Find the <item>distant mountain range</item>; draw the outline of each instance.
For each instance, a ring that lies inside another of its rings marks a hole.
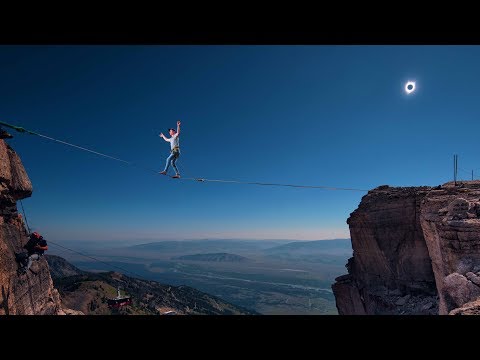
[[[207,253],[205,254],[199,254],[187,255],[172,257],[172,260],[180,260],[199,261],[222,262],[244,262],[249,260],[245,257],[234,254],[226,253]]]
[[[291,242],[277,246],[269,248],[264,250],[264,253],[268,254],[272,254],[288,252],[290,253],[294,252],[297,254],[312,254],[312,252],[333,255],[337,255],[352,254],[352,248],[350,239],[335,239],[333,240],[300,241]]]
[[[231,304],[214,296],[199,291],[187,286],[171,286],[161,284],[155,281],[132,278],[116,272],[93,273],[80,270],[59,256],[46,255],[53,281],[61,296],[62,303],[70,309],[78,310],[90,315],[99,314],[105,315],[114,314],[150,315],[160,315],[168,312],[181,315],[203,314],[207,315],[234,315],[257,314],[256,312]],[[121,290],[121,294],[131,296],[133,304],[119,310],[111,310],[107,304],[107,300],[116,297],[118,286]]]
[[[60,256],[52,255],[48,255],[44,255],[44,256],[48,262],[51,276],[53,280],[70,276],[85,274],[86,272],[79,269]]]
[[[124,247],[85,250],[86,253],[102,260],[102,262],[90,260],[78,254],[64,253],[66,259],[84,271],[105,272],[120,268],[136,277],[174,286],[189,286],[246,309],[252,309],[263,314],[337,314],[333,295],[330,287],[334,279],[345,272],[345,264],[352,255],[350,239],[343,239],[308,241],[282,240],[211,240],[164,241]],[[244,258],[249,261],[236,261]]]
[[[237,252],[248,252],[261,250],[289,243],[289,240],[219,240],[194,240],[172,241],[162,241],[130,246],[129,249],[136,251],[148,250],[149,251],[164,251],[182,253],[219,253],[224,252],[228,253]]]
[[[231,253],[242,254],[254,253],[258,254],[260,250],[263,254],[287,251],[316,251],[314,252],[322,251],[323,254],[340,255],[351,251],[351,244],[350,239],[317,240],[309,241],[275,240],[230,240],[195,240],[173,241],[161,241],[125,247],[123,249],[130,249],[136,253],[152,251],[183,255],[190,253]]]
[[[335,263],[340,264],[344,259],[352,256],[353,252],[350,239],[337,239],[333,240],[301,241],[292,242],[263,250],[262,253],[267,257],[286,260],[291,260],[318,263],[333,264]]]

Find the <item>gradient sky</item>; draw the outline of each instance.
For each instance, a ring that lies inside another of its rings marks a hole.
[[[188,177],[372,189],[380,185],[401,186],[438,185],[453,179],[453,154],[458,154],[461,178],[480,177],[479,137],[480,131],[480,46],[372,46],[0,46],[0,120],[162,171],[170,146],[157,136],[182,119],[180,172]],[[15,138],[8,141],[20,156],[33,184],[34,194],[23,202],[30,225],[52,240],[116,240],[151,241],[159,239],[240,238],[322,239],[350,237],[346,220],[366,192],[336,191],[175,180],[34,136],[14,132]],[[417,81],[415,94],[405,95],[404,86],[408,80]]]

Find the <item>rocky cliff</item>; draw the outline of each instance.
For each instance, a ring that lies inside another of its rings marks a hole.
[[[451,183],[447,183],[439,189],[431,190],[422,205],[421,220],[423,232],[432,262],[432,266],[435,277],[436,286],[439,296],[439,314],[462,312],[453,310],[462,307],[466,304],[476,300],[480,297],[480,181],[470,181],[457,186]]]
[[[470,181],[459,184],[448,183],[437,187],[394,187],[382,186],[370,191],[363,198],[358,208],[352,213],[347,221],[350,227],[353,255],[346,265],[349,274],[336,278],[336,283],[332,286],[336,299],[337,308],[340,314],[446,314],[475,313],[475,300],[480,297],[480,181]]]
[[[30,271],[23,275],[17,275],[18,264],[15,259],[15,253],[22,252],[22,248],[29,238],[22,219],[17,210],[17,201],[32,195],[32,185],[19,157],[15,152],[4,140],[0,139],[0,315],[17,315],[63,314],[58,291],[54,288],[48,265],[45,258],[34,262]]]

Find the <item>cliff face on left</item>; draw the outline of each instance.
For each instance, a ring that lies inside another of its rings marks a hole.
[[[59,293],[54,287],[47,262],[43,257],[38,261],[34,261],[30,271],[23,275],[17,275],[18,264],[15,259],[15,253],[23,252],[23,248],[29,237],[17,209],[17,201],[32,196],[32,185],[19,157],[15,152],[5,141],[0,139],[0,315],[25,315],[62,314],[66,313],[61,309]]]

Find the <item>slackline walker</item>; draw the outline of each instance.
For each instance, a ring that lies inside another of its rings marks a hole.
[[[167,164],[171,163],[178,176],[171,176],[177,179],[201,182],[233,183],[266,186],[279,186],[283,187],[306,188],[313,189],[338,190],[368,192],[369,190],[353,188],[347,188],[324,186],[302,185],[289,184],[256,182],[248,181],[232,180],[212,179],[202,178],[186,177],[180,178],[178,170],[174,168],[173,153],[167,159]],[[6,126],[19,132],[37,136],[85,151],[130,165],[151,172],[163,175],[163,170],[161,173],[157,170],[142,166],[133,162],[124,160],[113,156],[96,151],[77,145],[60,140],[17,126],[0,121],[0,125]],[[175,141],[171,141],[173,134],[169,140],[164,137],[165,141],[170,142],[173,147],[178,146],[178,135],[180,128],[180,120],[177,123],[177,131],[174,131],[177,135],[176,137],[177,141],[175,146]],[[166,174],[168,168],[164,170]],[[176,158],[180,155],[178,150],[178,155]],[[170,132],[174,129],[169,129]]]

